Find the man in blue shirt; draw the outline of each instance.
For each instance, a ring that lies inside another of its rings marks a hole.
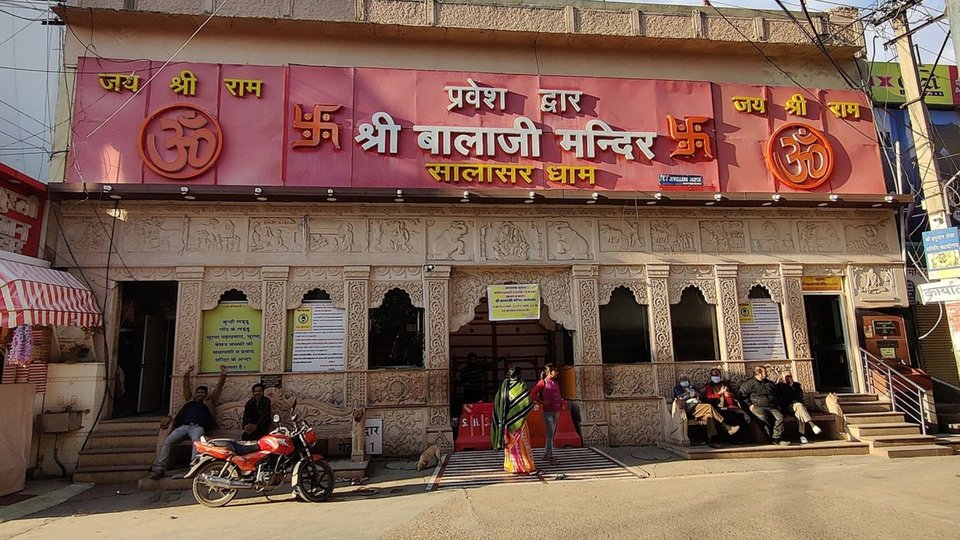
[[[172,445],[186,438],[196,441],[208,431],[215,428],[216,424],[214,411],[224,383],[227,372],[226,366],[220,365],[221,374],[218,383],[213,392],[208,395],[208,388],[204,385],[198,385],[191,396],[189,378],[195,369],[192,365],[183,376],[183,394],[186,401],[173,420],[173,428],[164,440],[158,453],[157,459],[151,470],[150,477],[154,479],[161,478],[164,474]],[[196,457],[196,450],[192,445],[191,450],[191,459]]]

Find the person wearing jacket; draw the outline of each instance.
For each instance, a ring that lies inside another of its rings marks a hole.
[[[706,384],[704,390],[704,395],[705,401],[715,406],[724,417],[729,424],[743,426],[751,422],[751,417],[746,411],[742,409],[733,389],[733,385],[729,381],[724,379],[719,368],[712,368],[709,373],[709,380]]]
[[[706,424],[709,445],[713,445],[718,433],[717,425],[723,425],[728,435],[733,435],[739,430],[739,426],[727,424],[722,416],[713,405],[701,402],[701,395],[690,382],[688,376],[681,375],[674,389],[674,398],[681,403],[688,415]]]
[[[269,432],[273,422],[272,417],[271,400],[264,396],[265,387],[262,383],[257,383],[252,386],[252,397],[245,404],[242,420],[243,432],[241,439],[247,441],[254,441],[258,440]]]
[[[789,442],[782,440],[784,416],[779,409],[779,404],[777,400],[774,382],[767,379],[766,369],[758,365],[754,370],[754,376],[742,384],[740,388],[740,395],[743,402],[748,404],[750,412],[757,418],[769,441],[774,444],[789,445]],[[771,417],[773,425],[771,429]]]
[[[794,381],[790,371],[785,371],[782,376],[782,381],[776,384],[775,390],[778,402],[785,414],[791,414],[797,418],[800,435],[800,440],[801,444],[806,444],[808,440],[805,435],[808,424],[813,434],[820,434],[822,430],[813,421],[803,402],[803,391],[800,383]]]
[[[220,365],[221,374],[218,383],[213,392],[209,394],[207,386],[199,385],[192,394],[189,378],[195,368],[191,366],[183,376],[182,389],[185,402],[173,420],[173,428],[163,441],[156,460],[151,469],[150,477],[154,479],[160,478],[164,475],[172,445],[186,438],[196,441],[208,431],[216,428],[215,410],[227,373],[226,366]],[[196,448],[191,445],[191,459],[196,457]]]
[[[554,453],[554,440],[560,415],[564,402],[557,379],[559,372],[553,363],[547,363],[544,368],[542,376],[531,392],[531,396],[535,403],[541,407],[546,429],[545,448],[545,457],[551,465],[559,465]]]

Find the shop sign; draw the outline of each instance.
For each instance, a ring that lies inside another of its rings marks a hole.
[[[323,300],[304,305],[294,310],[293,340],[292,347],[292,372],[314,371],[341,371],[345,369],[345,343],[344,310],[335,308],[330,300]]]
[[[801,280],[803,292],[840,292],[842,289],[842,284],[841,277],[837,276],[803,276]]]
[[[540,296],[538,284],[510,284],[506,285],[489,285],[487,290],[488,304],[488,317],[490,321],[531,320],[540,320]]]
[[[779,304],[769,300],[758,300],[739,306],[744,359],[748,361],[760,360],[783,359],[786,355]]]
[[[478,188],[765,192],[814,189],[822,185],[839,192],[885,193],[876,143],[862,140],[874,120],[865,96],[855,91],[815,90],[702,82],[308,66],[268,66],[130,61],[84,58],[80,59],[68,182],[106,183],[301,186],[372,188],[465,187]]]
[[[0,250],[34,257],[38,257],[44,208],[47,198],[45,188],[39,183],[0,163]]]
[[[946,229],[941,229],[923,232],[922,237],[928,275],[930,279],[960,278],[960,236],[956,227],[951,227]]]
[[[960,103],[960,94],[956,93],[958,74],[956,66],[921,64],[918,68],[922,86],[926,88],[924,102],[929,105],[940,105],[951,106]],[[905,93],[899,64],[891,62],[873,62],[868,64],[870,68],[870,89],[873,101],[879,105],[892,104],[901,104],[906,102]]]
[[[925,304],[943,302],[960,302],[960,280],[953,279],[916,285],[920,303]]]
[[[231,371],[260,371],[261,363],[261,312],[244,303],[221,303],[216,308],[203,312],[203,339],[201,355],[201,373],[211,373],[219,371],[220,366],[225,366]]]

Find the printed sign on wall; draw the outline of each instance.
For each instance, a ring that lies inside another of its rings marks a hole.
[[[203,338],[201,360],[201,372],[210,373],[219,371],[221,365],[225,366],[231,371],[259,371],[261,366],[261,335],[262,315],[260,311],[251,307],[246,303],[221,303],[216,308],[203,312]]]
[[[779,304],[767,299],[754,299],[748,304],[743,304],[739,306],[744,359],[749,361],[760,360],[785,359],[786,355]]]
[[[510,285],[489,285],[487,291],[489,311],[488,318],[491,321],[529,320],[540,320],[540,296],[538,284],[514,284]]]
[[[294,311],[292,358],[292,372],[314,371],[342,371],[345,367],[345,343],[344,310],[335,308],[328,299],[303,305]]]

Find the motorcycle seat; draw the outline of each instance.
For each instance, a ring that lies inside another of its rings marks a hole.
[[[230,439],[214,439],[207,441],[207,444],[214,447],[221,447],[230,449],[237,455],[243,455],[253,453],[259,451],[259,443],[256,441],[237,441]]]

